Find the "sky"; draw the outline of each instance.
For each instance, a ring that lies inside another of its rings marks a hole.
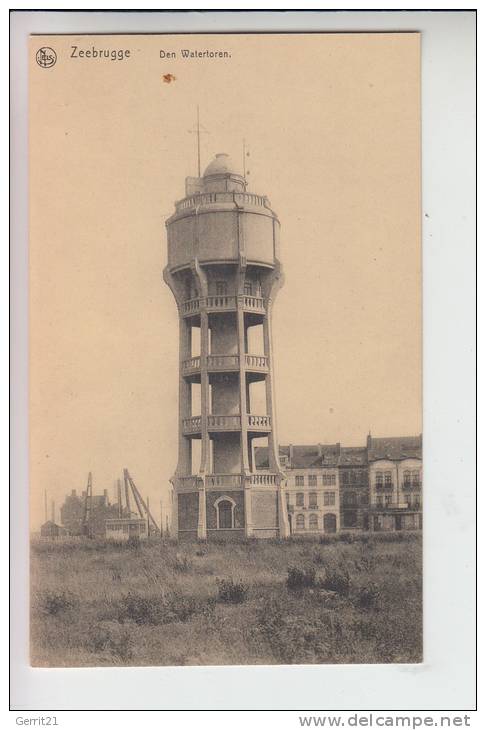
[[[281,222],[281,257],[286,279],[272,310],[278,442],[364,444],[367,435],[411,435],[421,433],[420,53],[418,34],[345,34],[244,36],[114,36],[33,38],[30,53],[30,415],[31,524],[35,529],[44,520],[44,493],[59,506],[70,489],[84,490],[89,470],[93,472],[95,494],[106,488],[113,499],[115,482],[127,466],[142,494],[148,496],[157,519],[160,500],[167,504],[168,487],[177,459],[178,323],[175,302],[161,275],[167,259],[165,222],[184,193],[184,178],[197,172],[194,128],[197,102],[202,122],[201,151],[203,169],[217,152],[228,152],[236,161],[242,158],[242,140],[246,139],[249,190],[267,195]],[[71,58],[71,46],[130,49],[130,58],[120,61]],[[227,50],[229,58],[181,59],[178,52],[183,48]],[[58,62],[49,70],[37,66],[34,55],[40,43],[55,48]],[[160,59],[160,50],[176,52],[176,58]],[[176,78],[168,84],[162,79],[168,72]]]

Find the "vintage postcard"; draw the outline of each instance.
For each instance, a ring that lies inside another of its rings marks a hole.
[[[362,33],[31,36],[29,53],[30,117],[30,472],[31,494],[31,663],[41,667],[300,664],[415,663],[422,662],[422,409],[421,376],[420,33]]]

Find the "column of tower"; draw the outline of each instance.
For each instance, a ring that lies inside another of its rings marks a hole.
[[[279,466],[276,432],[271,321],[272,304],[283,279],[278,254],[279,222],[266,197],[247,192],[245,179],[238,173],[227,155],[219,154],[208,166],[202,178],[186,178],[186,196],[176,204],[176,210],[166,223],[168,234],[168,263],[163,276],[174,295],[178,306],[180,334],[179,357],[179,453],[177,466],[173,479],[173,505],[172,530],[174,536],[206,538],[218,534],[230,537],[241,535],[263,537],[288,536],[288,521],[283,488],[285,477]],[[257,470],[253,455],[254,441],[263,438],[268,441],[269,464],[266,470]],[[261,329],[261,349],[252,353],[250,333],[255,326]],[[252,392],[256,383],[263,384],[264,394],[260,408],[256,412]]]

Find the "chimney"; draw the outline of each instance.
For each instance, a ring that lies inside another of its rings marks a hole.
[[[76,491],[74,488],[71,492],[71,496],[74,497],[76,497]]]
[[[368,450],[371,449],[371,442],[372,438],[371,436],[371,432],[370,432],[367,437],[367,448]]]
[[[293,457],[293,444],[289,444],[289,457],[290,467],[292,467]]]
[[[323,445],[320,443],[318,443],[317,446],[318,457],[322,459],[323,453]]]
[[[51,505],[51,521],[54,522],[55,522],[55,504],[54,500],[52,500]]]
[[[104,488],[103,493],[106,499],[108,499],[108,491],[109,490],[105,489]]]

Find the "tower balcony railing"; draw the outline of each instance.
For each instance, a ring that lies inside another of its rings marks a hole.
[[[205,479],[205,486],[208,488],[222,487],[227,488],[242,488],[244,481],[248,482],[253,486],[277,486],[278,474],[267,472],[265,473],[251,474],[244,477],[238,473],[216,473],[206,474]],[[176,478],[176,484],[179,489],[195,489],[199,487],[200,479],[197,475],[189,475],[187,476],[180,476]]]
[[[242,420],[240,415],[224,415],[212,414],[207,416],[207,425],[208,431],[236,431],[241,430]],[[267,415],[261,415],[245,414],[247,429],[254,432],[267,432],[271,431],[271,417]],[[202,416],[198,415],[182,419],[182,431],[186,435],[201,433],[202,429]]]
[[[196,433],[201,432],[202,424],[202,416],[195,416],[191,417],[182,419],[182,429],[184,434]]]
[[[222,431],[231,430],[239,430],[241,427],[241,417],[238,415],[208,415],[208,430]]]
[[[182,476],[176,477],[176,484],[179,489],[193,489],[197,488],[198,484],[198,477],[195,475],[188,476]]]
[[[268,207],[268,199],[264,196],[243,192],[214,192],[210,193],[200,193],[184,199],[176,204],[176,212],[182,212],[198,206],[203,206],[217,204],[231,204],[237,207],[251,206],[262,207]]]
[[[266,356],[245,354],[245,367],[249,369],[261,371],[267,371],[269,367],[269,358]]]
[[[240,362],[238,354],[230,354],[228,355],[219,354],[215,355],[208,355],[206,360],[208,371],[216,372],[223,371],[238,371]],[[246,369],[259,372],[268,372],[269,366],[269,357],[258,355],[244,354],[244,365]],[[197,356],[183,360],[181,364],[182,375],[190,375],[199,372],[201,368],[201,357]]]
[[[259,415],[247,414],[247,424],[249,429],[253,431],[267,431],[271,430],[271,417],[268,415]]]
[[[241,307],[246,310],[250,311],[254,311],[260,313],[265,313],[265,299],[259,296],[245,295],[239,295],[238,298],[238,302]]]
[[[206,487],[242,487],[242,474],[232,474],[208,474],[206,477]]]
[[[201,367],[201,356],[197,356],[184,360],[182,363],[182,374],[187,375],[199,371]]]
[[[223,370],[239,370],[239,355],[229,354],[231,355],[209,355],[207,358],[207,366],[208,370],[214,371]]]
[[[238,307],[250,312],[265,314],[266,308],[266,301],[263,297],[244,294],[242,295],[212,295],[205,297],[198,297],[189,299],[183,302],[181,306],[182,315],[185,317],[197,315],[203,308],[210,312],[214,312],[235,311]]]
[[[277,474],[273,473],[261,473],[250,475],[249,480],[251,485],[266,486],[271,486],[277,484]]]

